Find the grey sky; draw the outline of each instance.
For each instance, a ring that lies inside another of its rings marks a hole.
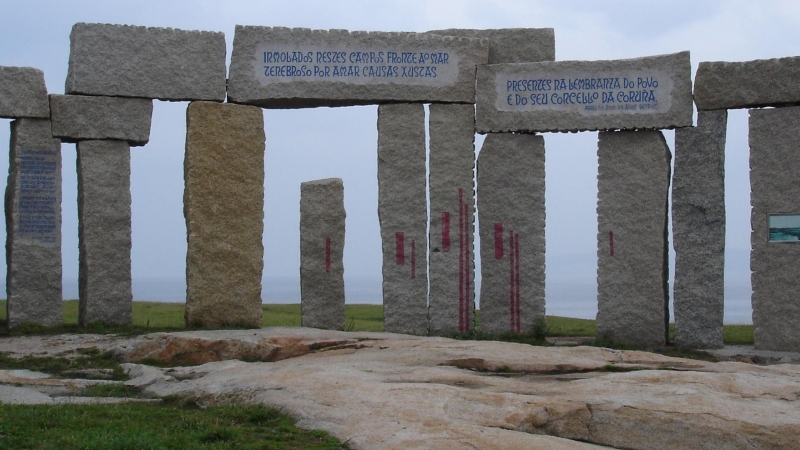
[[[48,89],[53,93],[63,93],[68,61],[70,29],[75,22],[100,22],[219,31],[225,32],[229,56],[235,24],[361,30],[410,31],[451,28],[554,27],[557,59],[607,59],[635,57],[690,50],[694,70],[700,61],[719,60],[734,61],[800,55],[800,1],[564,1],[554,2],[523,0],[445,1],[230,1],[59,1],[29,0],[22,2],[2,0],[0,4],[0,66],[33,66],[45,71]],[[347,275],[380,277],[380,247],[377,212],[376,149],[376,106],[311,110],[265,111],[266,135],[265,275],[297,276],[299,264],[299,186],[302,181],[330,177],[344,178],[347,219],[345,266]],[[150,144],[132,150],[133,238],[133,277],[183,277],[186,245],[182,210],[185,103],[156,102]],[[547,154],[547,226],[548,278],[593,277],[596,230],[596,133],[545,135]],[[729,276],[747,277],[746,249],[750,246],[747,117],[745,110],[730,113],[726,170],[728,220]],[[77,279],[77,218],[74,144],[63,147],[63,233],[64,277]],[[586,265],[559,264],[559,258],[587,254]],[[0,143],[9,141],[8,121],[0,121]],[[7,172],[7,159],[1,158],[0,172]],[[0,273],[5,274],[5,261],[0,258]],[[673,132],[666,132],[668,142],[672,145]],[[5,235],[4,225],[0,224],[0,237]]]

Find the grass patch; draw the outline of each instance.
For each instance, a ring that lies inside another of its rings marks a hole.
[[[78,370],[95,369],[111,369],[111,379],[118,380],[126,380],[127,377],[118,363],[109,352],[101,352],[95,348],[79,349],[77,357],[55,356],[43,356],[29,355],[19,358],[14,358],[0,351],[0,369],[9,370],[25,369],[42,372],[61,377],[76,378],[70,372]]]
[[[110,449],[260,449],[336,449],[347,448],[344,444],[324,432],[302,430],[296,427],[292,418],[276,410],[261,406],[224,406],[201,409],[186,403],[173,402],[164,404],[129,403],[112,405],[78,405],[34,406],[0,405],[0,448],[105,450]]]
[[[86,328],[78,328],[78,300],[63,301],[64,325],[56,327],[43,327],[28,325],[15,329],[11,334],[46,334],[88,332],[100,333],[138,334],[160,331],[174,331],[185,330],[184,321],[184,313],[185,307],[184,303],[133,302],[133,325],[128,327],[106,327],[99,325],[92,325]],[[553,337],[596,337],[597,329],[596,320],[571,318],[547,315],[546,326],[515,336],[509,333],[500,339],[515,342],[523,342],[533,334],[538,336],[542,334]],[[359,304],[347,304],[345,310],[347,331],[383,331],[383,305]],[[300,326],[300,304],[263,304],[262,326]],[[753,345],[753,325],[724,325],[724,343],[730,345]],[[461,339],[483,340],[496,339],[496,337],[480,334],[480,311],[476,311],[477,331],[453,337]],[[3,331],[6,320],[5,300],[0,300],[0,334],[8,333]],[[670,340],[674,339],[674,324],[670,324]]]
[[[111,383],[109,384],[100,384],[88,387],[80,391],[76,396],[89,397],[104,397],[127,398],[141,398],[141,393],[139,389],[119,383]]]

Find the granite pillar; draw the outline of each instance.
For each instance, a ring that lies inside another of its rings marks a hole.
[[[262,314],[261,283],[263,268],[264,161],[265,139],[262,109],[256,107],[208,102],[191,102],[187,110],[187,131],[184,167],[185,186],[184,197],[184,213],[187,229],[187,296],[185,317],[186,325],[208,327],[231,326],[260,327]]]
[[[26,323],[50,326],[62,324],[62,266],[61,243],[61,165],[60,140],[52,138],[50,121],[46,119],[17,119],[11,125],[10,165],[5,197],[7,273],[6,278],[7,317],[9,329]]]
[[[598,270],[597,274],[598,292],[597,335],[617,342],[638,345],[666,345],[668,333],[668,240],[667,216],[670,175],[670,153],[661,131],[618,131],[599,133],[598,156]]]
[[[130,145],[123,141],[101,140],[78,141],[77,148],[79,238],[79,325],[84,326],[94,323],[106,325],[128,325],[132,324],[131,237]]]
[[[379,203],[378,210],[381,230],[383,257],[382,272],[383,276],[384,330],[390,332],[424,335],[428,334],[428,311],[427,298],[428,282],[425,250],[427,246],[426,228],[427,224],[425,122],[423,104],[391,104],[378,106],[378,169]]]
[[[338,178],[325,179],[301,183],[300,222],[300,248],[301,260],[300,272],[301,294],[301,325],[305,327],[339,330],[345,330],[345,302],[343,253],[345,234],[344,190],[342,180]]]
[[[674,289],[675,343],[679,346],[701,348],[721,348],[723,344],[724,288],[725,223],[724,168],[727,110],[698,111],[698,127],[676,129],[675,134],[675,156],[672,195],[672,214],[674,247],[676,252]]]
[[[475,304],[474,299],[474,192],[473,181],[475,160],[474,143],[474,104],[431,104],[429,108],[429,125],[430,145],[429,168],[430,222],[429,301],[430,335],[444,335],[467,332],[473,328]]]
[[[525,333],[545,317],[545,155],[544,138],[530,134],[490,134],[486,138],[478,158],[478,208],[480,221],[481,253],[481,286],[480,331],[495,335],[507,332]]]
[[[757,349],[800,352],[800,281],[796,265],[800,259],[800,164],[797,158],[798,143],[800,139],[800,107],[785,108],[751,110],[749,120],[750,168],[751,198],[751,267],[753,323],[755,330],[755,345]]]

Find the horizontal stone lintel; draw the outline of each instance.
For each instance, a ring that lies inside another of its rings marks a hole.
[[[456,103],[475,103],[475,67],[488,61],[488,39],[445,36],[421,33],[393,32],[372,32],[248,26],[236,26],[228,86],[228,100],[233,103],[250,104],[267,108],[295,108],[419,102]]]
[[[224,101],[226,97],[226,46],[224,33],[207,31],[192,31],[168,28],[89,23],[78,23],[73,26],[70,36],[70,51],[65,93],[74,94],[144,98],[174,101],[199,100]]]
[[[50,106],[53,136],[61,139],[65,142],[73,143],[84,140],[119,140],[128,142],[131,146],[144,146],[149,140],[153,107],[153,101],[149,99],[114,97],[52,94],[50,98]]]
[[[688,51],[673,54],[618,60],[592,61],[565,61],[482,65],[477,69],[477,93],[476,126],[479,133],[498,132],[567,132],[584,131],[668,129],[692,126],[692,95],[690,55]]]
[[[796,80],[800,79],[800,56],[739,62],[701,62],[696,73],[694,89],[694,99],[698,110],[731,109],[794,105],[800,103],[800,83]]]

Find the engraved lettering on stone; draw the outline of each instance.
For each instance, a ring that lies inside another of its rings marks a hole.
[[[257,47],[253,65],[257,79],[264,85],[275,83],[306,81],[338,82],[357,85],[394,84],[436,86],[447,86],[455,84],[458,80],[459,70],[459,56],[447,48],[435,47],[421,51],[399,48],[362,48],[355,46],[321,46],[276,44],[263,44]]]
[[[20,235],[39,243],[56,244],[56,234],[57,213],[55,206],[58,200],[58,194],[56,182],[57,162],[53,160],[53,152],[32,150],[22,150],[20,156],[20,184],[18,209],[19,213],[19,219],[17,231]]]
[[[673,83],[670,77],[658,71],[634,71],[621,72],[567,73],[560,77],[538,75],[534,72],[519,73],[511,72],[501,72],[495,77],[496,95],[495,107],[501,111],[567,111],[586,115],[641,114],[666,112],[670,109]]]

